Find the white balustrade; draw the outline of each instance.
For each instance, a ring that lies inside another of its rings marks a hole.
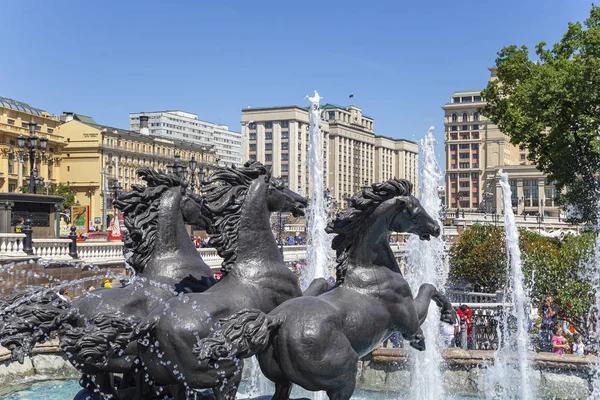
[[[69,245],[71,241],[70,239],[32,239],[33,255],[44,260],[66,260],[70,259],[69,252]]]
[[[87,242],[77,243],[78,257],[81,261],[98,263],[101,262],[109,262],[124,261],[123,248],[123,242],[119,241],[110,241],[106,242]]]
[[[27,255],[23,251],[23,241],[25,237],[25,234],[13,233],[0,233],[0,257],[4,257],[8,258],[13,257],[23,257]]]

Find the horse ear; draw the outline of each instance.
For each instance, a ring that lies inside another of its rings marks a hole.
[[[400,197],[396,197],[396,205],[400,208],[406,208],[409,203],[409,197],[407,196],[398,196]]]

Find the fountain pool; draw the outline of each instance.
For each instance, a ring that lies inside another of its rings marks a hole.
[[[76,379],[70,380],[54,380],[37,382],[25,388],[21,387],[17,388],[12,392],[3,396],[0,396],[0,400],[62,400],[74,397],[81,388]],[[355,400],[401,400],[408,399],[409,395],[405,395],[395,392],[379,392],[371,391],[357,390],[351,398]],[[292,394],[292,398],[310,397],[310,393],[296,387]],[[469,397],[460,397],[452,396],[451,399],[456,400],[472,400],[477,398]],[[239,399],[249,399],[242,388],[238,396]],[[255,399],[270,399],[270,395],[269,396],[253,397]]]

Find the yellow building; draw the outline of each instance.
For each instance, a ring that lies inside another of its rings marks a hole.
[[[25,103],[6,98],[0,96],[0,192],[18,192],[20,187],[26,184],[26,178],[29,174],[29,167],[28,152],[19,148],[17,138],[21,135],[29,138],[29,122],[36,122],[36,137],[48,139],[45,152],[38,152],[35,161],[35,166],[38,171],[38,176],[44,178],[45,183],[58,183],[60,179],[60,167],[62,150],[66,143],[63,137],[57,132],[57,127],[63,122],[53,119],[51,115],[42,110],[32,107]],[[43,188],[38,189],[38,193],[44,193]]]
[[[144,183],[136,176],[136,169],[143,166],[153,167],[158,170],[166,170],[167,166],[174,163],[176,155],[180,157],[180,163],[186,166],[193,156],[198,165],[194,179],[196,184],[216,166],[216,155],[214,149],[189,142],[157,137],[148,134],[147,120],[141,122],[141,132],[137,132],[105,126],[96,123],[91,117],[66,112],[61,118],[65,121],[58,129],[60,135],[65,137],[67,144],[63,152],[63,161],[61,165],[61,180],[74,190],[77,201],[83,206],[90,206],[90,221],[93,225],[106,228],[113,213],[111,204],[114,194],[115,183],[121,184],[122,191],[128,191],[132,184]]]

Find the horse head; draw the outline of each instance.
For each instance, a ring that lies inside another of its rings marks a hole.
[[[411,195],[396,197],[390,201],[395,203],[396,212],[390,224],[390,230],[397,232],[403,232],[418,235],[421,240],[430,240],[430,236],[438,237],[441,231],[439,226],[435,220],[429,215],[421,205],[419,201],[416,197]]]
[[[180,202],[180,210],[184,221],[188,224],[200,230],[205,230],[210,231],[212,224],[210,219],[207,214],[206,210],[204,207],[204,198],[201,196],[186,189],[182,194]]]
[[[270,177],[268,182],[267,197],[267,207],[270,212],[291,212],[294,217],[303,216],[305,215],[305,209],[307,205],[307,199],[297,193],[292,191],[286,186],[284,181],[280,178],[276,178]]]

